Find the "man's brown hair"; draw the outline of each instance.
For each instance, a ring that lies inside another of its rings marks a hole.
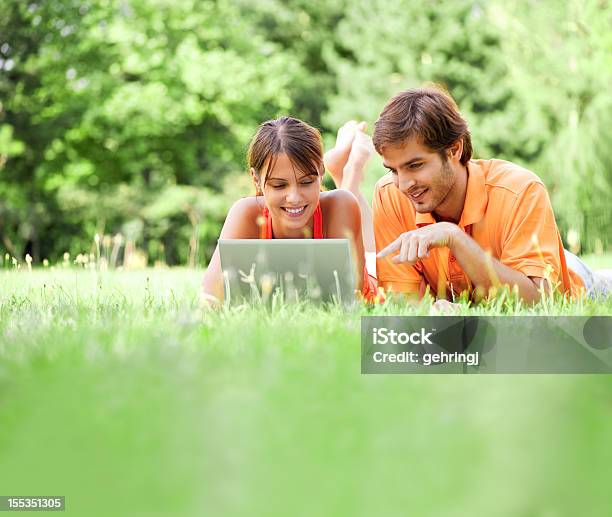
[[[466,165],[472,155],[471,137],[467,123],[462,117],[454,100],[440,88],[434,87],[429,88],[409,89],[394,96],[384,108],[374,126],[373,142],[377,151],[380,155],[384,146],[400,144],[415,136],[421,140],[424,145],[437,152],[445,160],[445,150],[452,146],[457,140],[461,139],[463,143],[463,149],[460,161],[462,165]]]
[[[269,172],[273,169],[278,154],[285,153],[295,168],[299,170],[304,174],[309,176],[322,175],[324,170],[323,159],[323,148],[321,136],[319,131],[306,123],[298,119],[284,116],[277,119],[266,121],[260,125],[250,144],[247,155],[247,162],[249,167],[255,170],[258,180],[262,179],[265,186]],[[267,166],[263,169],[267,160]]]

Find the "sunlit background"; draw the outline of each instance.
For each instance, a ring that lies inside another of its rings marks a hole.
[[[34,1],[4,0],[0,6],[0,256],[22,261],[28,253],[36,264],[95,252],[95,234],[106,260],[113,265],[137,266],[158,264],[202,266],[208,261],[228,206],[240,196],[252,194],[243,156],[259,122],[284,114],[295,115],[320,128],[329,147],[337,129],[346,119],[365,119],[371,126],[387,100],[398,91],[433,81],[444,85],[456,99],[472,130],[476,157],[509,159],[538,173],[548,187],[566,248],[581,253],[602,254],[611,247],[612,147],[608,142],[612,121],[612,4],[600,1],[439,1],[433,2],[338,0],[325,1],[57,0]],[[368,197],[383,169],[377,156],[370,165],[364,188]]]

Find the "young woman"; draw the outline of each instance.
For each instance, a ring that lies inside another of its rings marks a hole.
[[[339,130],[336,146],[324,156],[321,136],[318,130],[295,118],[282,117],[262,123],[249,146],[247,160],[256,194],[239,200],[231,207],[221,232],[221,239],[344,238],[349,238],[356,252],[357,288],[366,300],[373,301],[377,294],[375,278],[369,275],[366,268],[364,242],[369,253],[375,251],[370,209],[359,189],[365,165],[373,151],[370,138],[365,134],[365,123],[348,122]],[[224,294],[218,246],[204,275],[202,294],[205,301],[214,303],[223,300]],[[321,183],[326,164],[339,189],[327,192],[321,192]]]

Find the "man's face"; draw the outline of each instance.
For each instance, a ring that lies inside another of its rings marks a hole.
[[[382,150],[382,157],[385,166],[393,175],[395,185],[411,201],[417,212],[422,213],[434,212],[447,198],[455,182],[456,176],[447,160],[442,158],[437,152],[431,150],[415,138],[411,138],[400,144],[386,145]]]

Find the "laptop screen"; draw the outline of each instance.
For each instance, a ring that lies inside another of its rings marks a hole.
[[[346,304],[352,304],[355,299],[355,277],[349,239],[221,239],[219,243],[220,258],[224,281],[226,302],[231,304],[248,303],[266,303],[274,299],[279,299],[286,302],[307,300],[317,303],[328,302]]]

